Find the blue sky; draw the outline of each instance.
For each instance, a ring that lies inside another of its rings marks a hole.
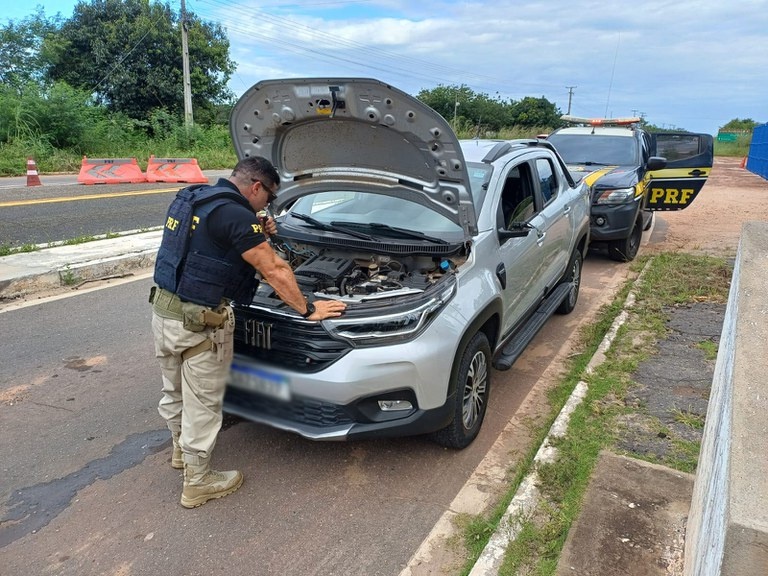
[[[238,95],[260,79],[317,76],[362,76],[378,78],[412,94],[441,85],[468,85],[473,91],[503,98],[545,97],[567,112],[570,87],[574,87],[570,112],[577,116],[606,117],[642,115],[652,124],[715,134],[720,126],[734,118],[751,118],[761,123],[768,120],[768,0],[621,0],[496,0],[492,1],[408,0],[308,0],[258,2],[242,0],[186,0],[187,9],[205,20],[218,22],[228,31],[231,57],[238,65],[229,87]],[[48,15],[72,16],[75,0],[45,0],[39,3]],[[33,14],[32,5],[18,2],[3,7],[1,23]],[[172,7],[179,11],[180,0],[169,0]]]

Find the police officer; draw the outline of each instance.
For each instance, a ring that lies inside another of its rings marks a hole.
[[[341,301],[325,300],[307,303],[289,265],[275,253],[266,238],[277,231],[273,218],[262,219],[256,214],[274,199],[281,180],[274,166],[266,158],[250,157],[238,162],[229,178],[220,180],[213,186],[191,187],[180,191],[168,211],[163,237],[155,265],[155,283],[150,296],[153,307],[152,325],[156,355],[160,359],[163,385],[159,413],[166,421],[173,438],[172,467],[185,470],[181,506],[192,508],[236,491],[244,481],[241,471],[215,471],[209,464],[222,421],[222,405],[233,352],[234,317],[228,304],[231,300],[250,302],[256,285],[254,269],[272,286],[282,300],[307,319],[314,320],[340,316],[345,307]]]

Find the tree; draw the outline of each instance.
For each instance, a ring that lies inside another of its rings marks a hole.
[[[430,90],[423,89],[417,94],[417,98],[434,109],[453,124],[454,113],[457,117],[457,124],[461,126],[471,126],[477,131],[483,130],[498,131],[506,127],[518,126],[523,127],[544,127],[555,128],[561,125],[561,113],[555,105],[543,97],[539,98],[527,97],[518,102],[511,100],[507,102],[483,93],[476,93],[465,85],[457,86],[440,86]]]
[[[723,126],[719,128],[719,131],[728,132],[752,132],[755,127],[760,124],[751,119],[742,119],[736,118],[731,120]]]
[[[455,85],[449,86],[439,85],[435,88],[430,90],[422,89],[416,96],[419,100],[431,107],[452,124],[454,126],[454,118],[470,117],[472,103],[476,97],[475,93],[468,87],[464,85],[459,86]]]
[[[75,6],[73,16],[65,21],[57,33],[47,37],[45,45],[50,53],[51,63],[49,77],[94,94],[96,101],[112,111],[122,112],[135,119],[147,120],[155,109],[164,109],[175,115],[183,114],[183,92],[181,38],[178,17],[167,4],[154,3],[147,0],[93,0],[89,3],[82,1]],[[192,14],[187,13],[193,107],[212,117],[216,104],[230,100],[232,95],[225,85],[236,67],[229,57],[229,42],[221,26],[203,22]]]
[[[0,84],[12,87],[16,92],[21,92],[25,86],[31,83],[38,84],[42,83],[44,79],[47,65],[47,60],[42,50],[42,46],[45,38],[57,30],[58,18],[47,19],[42,9],[38,9],[37,13],[19,21],[12,20],[0,29]]]
[[[537,98],[527,96],[518,102],[512,102],[508,117],[510,125],[515,125],[529,127],[545,127],[554,128],[558,127],[562,124],[561,117],[562,113],[556,105],[543,97]]]

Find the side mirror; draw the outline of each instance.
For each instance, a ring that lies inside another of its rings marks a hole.
[[[654,157],[649,158],[647,165],[647,170],[651,171],[660,170],[666,167],[667,163],[666,158],[660,157]]]

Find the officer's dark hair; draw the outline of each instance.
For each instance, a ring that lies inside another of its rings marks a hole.
[[[280,177],[277,171],[273,165],[268,159],[258,156],[252,156],[240,160],[233,169],[232,176],[244,176],[251,179],[260,179],[265,178],[271,181],[267,184],[273,187],[279,187],[280,183]]]

